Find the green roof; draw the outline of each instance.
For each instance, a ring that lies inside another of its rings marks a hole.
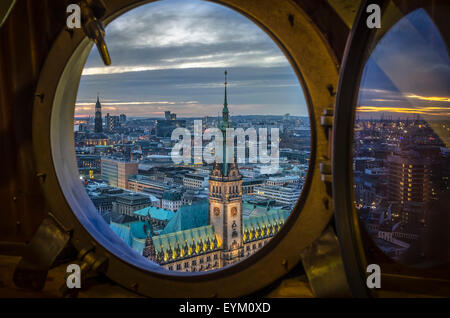
[[[135,221],[133,222],[123,223],[119,223],[111,222],[110,227],[113,232],[129,246],[141,255],[145,246],[145,240],[150,233],[150,227],[148,221]]]
[[[255,216],[251,216],[247,218],[243,218],[243,231],[249,230],[249,229],[265,227],[269,227],[273,226],[277,224],[279,225],[283,224],[288,217],[291,212],[287,210],[283,210],[273,209],[275,210],[270,210],[266,213],[261,215]]]
[[[159,255],[159,262],[165,262],[186,257],[191,257],[194,255],[198,255],[216,250],[219,248],[215,232],[212,225],[209,225],[181,231],[152,237],[156,255]]]
[[[180,207],[161,233],[162,234],[166,234],[176,232],[208,225],[209,217],[209,205],[208,200],[203,200],[195,202],[191,205],[184,205]]]
[[[133,214],[144,217],[150,215],[151,218],[163,221],[168,221],[172,219],[175,215],[176,213],[172,211],[152,206],[149,206],[137,211],[133,212]]]
[[[145,239],[140,239],[134,238],[132,239],[131,248],[137,252],[141,255],[143,254],[143,251],[145,247]]]
[[[207,200],[188,206],[184,206],[180,208],[161,234],[157,236],[153,236],[152,240],[159,263],[162,263],[211,252],[220,249],[213,226],[208,224],[208,209],[209,205]],[[269,210],[267,213],[260,215],[243,218],[243,231],[245,243],[263,238],[271,237],[277,233],[280,227],[284,224],[290,213],[288,210]],[[145,246],[146,239],[150,234],[150,228],[148,220],[144,221],[135,221],[121,224],[119,223],[111,222],[110,227],[116,235],[117,235],[133,249],[141,255]],[[169,232],[168,225],[171,225],[170,229],[188,227],[181,230]]]
[[[251,216],[247,218],[243,218],[243,230],[244,238],[243,236],[244,243],[265,238],[274,236],[285,222],[291,212],[287,210],[271,210],[264,214],[255,216]]]
[[[256,216],[269,214],[274,213],[278,211],[286,211],[279,207],[271,207],[268,203],[264,206],[265,205],[254,204],[244,200],[242,205],[244,218],[245,219],[246,217],[244,216],[248,215],[248,217],[252,217]]]

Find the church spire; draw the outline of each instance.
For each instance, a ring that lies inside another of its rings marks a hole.
[[[94,129],[95,133],[101,133],[103,130],[102,126],[102,122],[101,105],[99,99],[99,92],[97,95],[97,101],[95,105],[95,127]]]
[[[97,93],[97,99],[95,107],[95,108],[99,109],[97,108],[101,108],[101,106],[99,98],[99,93]]]
[[[228,85],[227,80],[227,71],[226,69],[224,73],[225,75],[225,83],[224,81],[225,89],[224,104],[224,108],[226,108],[228,104],[227,101],[227,83]]]
[[[223,116],[223,121],[224,123],[228,123],[229,119],[229,111],[227,105],[228,107],[227,96],[227,71],[226,69],[224,73],[225,75],[225,80],[224,85],[225,87],[223,111],[222,112]]]

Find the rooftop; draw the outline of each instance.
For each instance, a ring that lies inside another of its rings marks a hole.
[[[131,192],[132,193],[128,193],[122,194],[117,196],[117,202],[125,203],[130,204],[141,204],[146,202],[150,203],[150,199],[149,199],[148,195],[145,195],[137,193],[133,193]]]
[[[180,207],[173,218],[169,222],[162,232],[162,234],[166,234],[170,233],[198,227],[204,226],[208,224],[209,214],[209,205],[208,200],[203,200],[195,202],[191,205],[184,205]]]
[[[217,239],[212,225],[205,226],[194,228],[153,237],[153,242],[156,253],[169,253],[169,251],[176,252],[177,249],[184,249],[187,257],[193,254],[198,254],[216,249],[217,249]],[[179,258],[184,256],[181,251],[172,255],[166,255],[165,262],[169,258]]]
[[[177,214],[172,211],[152,206],[150,206],[134,212],[133,214],[136,215],[145,217],[149,215],[153,219],[155,219],[163,221],[169,221]]]

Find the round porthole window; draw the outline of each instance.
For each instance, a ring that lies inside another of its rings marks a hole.
[[[448,98],[450,91],[447,83],[449,76],[448,33],[443,26],[445,22],[441,15],[449,10],[448,4],[437,2],[432,5],[425,3],[401,4],[396,1],[385,1],[383,17],[387,17],[395,12],[395,20],[381,18],[382,26],[380,30],[369,30],[362,19],[354,31],[363,41],[352,41],[344,68],[337,104],[334,174],[337,222],[350,282],[356,295],[368,294],[364,276],[368,264],[375,264],[381,270],[384,287],[395,290],[399,280],[415,277],[430,278],[414,285],[417,290],[435,289],[433,279],[440,279],[444,290],[449,286],[450,241],[449,236],[450,217],[447,212],[449,199],[449,165],[448,144],[450,136],[448,125],[449,115]],[[353,137],[352,141],[346,137],[346,129]],[[354,87],[360,87],[355,93]]]
[[[327,88],[328,80],[337,80],[337,72],[332,55],[320,36],[300,8],[287,1],[277,5],[277,9],[296,18],[295,30],[291,26],[291,18],[282,23],[257,4],[244,3],[232,7],[248,16],[268,32],[285,54],[257,27],[229,9],[199,1],[168,1],[153,3],[128,11],[147,1],[128,1],[122,0],[107,8],[105,21],[112,62],[111,67],[103,68],[89,41],[79,29],[72,34],[62,33],[43,70],[38,88],[47,98],[37,102],[34,120],[36,161],[41,171],[46,171],[46,180],[43,186],[54,216],[73,232],[72,243],[77,249],[90,248],[97,255],[109,259],[104,274],[126,287],[147,295],[167,296],[182,295],[212,296],[243,295],[271,282],[299,263],[299,253],[293,250],[305,248],[321,233],[331,216],[331,211],[326,205],[324,214],[311,216],[313,210],[305,207],[321,205],[324,199],[308,197],[310,187],[325,195],[326,190],[319,174],[313,173],[318,154],[327,153],[325,133],[314,128],[321,118],[316,117],[332,99]],[[305,51],[292,38],[293,34],[318,44]],[[330,76],[320,78],[308,67],[298,67],[308,60]],[[231,148],[227,147],[227,133],[235,132],[236,142]],[[243,277],[257,277],[258,284],[251,286],[243,284]],[[225,212],[231,209],[233,220],[228,222]],[[267,265],[271,268],[270,275],[261,277]],[[258,248],[247,249],[249,241]],[[68,129],[66,124],[72,121],[76,124]],[[248,135],[239,141],[241,131]],[[197,257],[194,270],[191,257]],[[275,9],[268,0],[264,5]],[[315,112],[311,104],[319,105]]]

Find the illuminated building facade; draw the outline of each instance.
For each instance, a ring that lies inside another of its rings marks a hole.
[[[387,157],[388,171],[387,198],[389,202],[394,202],[394,215],[398,216],[395,220],[403,222],[401,227],[415,233],[420,224],[425,222],[424,212],[425,204],[433,198],[432,168],[433,164],[431,159],[422,157],[416,151],[411,151]]]
[[[101,173],[103,181],[107,183],[109,186],[116,187],[124,189],[128,189],[129,187],[128,181],[129,177],[138,173],[138,162],[133,162],[125,161],[106,158],[101,158]]]
[[[114,132],[117,129],[121,127],[121,125],[120,116],[111,116],[108,112],[105,118],[105,122],[106,130],[110,132]]]

